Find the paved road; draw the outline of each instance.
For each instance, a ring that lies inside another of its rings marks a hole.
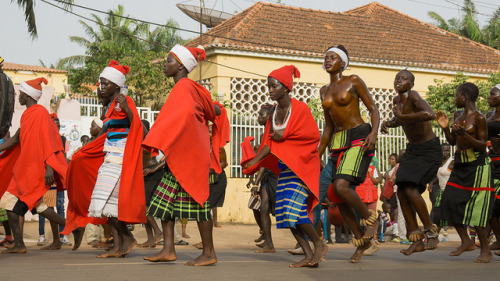
[[[50,252],[41,251],[34,243],[29,243],[29,252],[25,255],[0,255],[0,280],[216,280],[339,280],[485,280],[500,280],[500,257],[496,256],[491,264],[473,264],[473,259],[479,254],[478,250],[466,253],[459,257],[449,257],[448,253],[457,246],[457,242],[443,243],[437,250],[405,256],[399,253],[401,245],[392,243],[384,243],[375,255],[363,258],[359,264],[351,264],[347,260],[353,251],[352,245],[331,245],[325,261],[321,263],[319,268],[295,269],[288,268],[289,264],[301,258],[287,254],[285,249],[292,245],[293,239],[287,231],[274,231],[273,236],[276,242],[278,252],[274,254],[254,254],[255,247],[248,240],[257,232],[254,226],[243,226],[225,225],[220,229],[216,229],[214,235],[219,262],[214,266],[196,268],[184,266],[184,262],[196,257],[200,252],[191,246],[177,246],[178,261],[167,263],[152,263],[141,260],[143,256],[155,253],[159,249],[135,249],[127,258],[100,259],[94,257],[103,251],[84,246],[78,252],[72,252],[68,246],[61,250]],[[188,227],[188,232],[192,237],[190,243],[199,241],[194,223]],[[134,232],[139,241],[143,241],[143,230],[139,228]],[[28,224],[27,232],[34,227]]]

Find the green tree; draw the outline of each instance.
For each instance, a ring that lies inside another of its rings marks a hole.
[[[457,109],[454,102],[457,88],[462,84],[469,81],[469,77],[461,73],[459,73],[453,77],[452,81],[446,82],[442,79],[434,79],[435,84],[428,87],[429,91],[427,94],[427,100],[436,113],[440,110],[447,114],[452,120],[453,114]],[[490,91],[495,85],[500,83],[500,73],[492,73],[487,81],[473,81],[479,87],[479,96],[476,105],[480,112],[485,113],[489,110],[487,99]]]
[[[487,24],[481,29],[478,19],[478,14],[474,2],[471,0],[464,0],[464,3],[461,9],[461,13],[458,19],[457,18],[453,18],[446,20],[441,16],[435,12],[428,12],[429,17],[434,20],[434,24],[440,28],[489,46],[498,49],[500,48],[500,9],[499,7]]]
[[[35,2],[34,0],[11,0],[11,4],[13,2],[17,2],[17,5],[24,10],[25,18],[26,24],[27,22],[28,31],[33,39],[37,37],[37,30],[34,10]],[[74,0],[58,0],[58,5],[62,6],[66,9],[70,9],[72,4],[73,4]]]
[[[123,18],[125,11],[120,4],[116,10],[110,10],[104,20],[93,14],[92,18],[99,23],[95,26],[80,21],[86,32],[86,37],[71,36],[70,40],[86,48],[85,55],[65,58],[70,62],[82,65],[70,69],[69,80],[73,92],[86,93],[92,92],[89,86],[97,82],[100,73],[111,59],[117,60],[121,63],[130,66],[131,70],[127,77],[127,83],[130,93],[138,105],[147,105],[158,110],[166,99],[166,95],[173,86],[173,82],[164,78],[161,58],[166,57],[166,52],[176,44],[184,43],[176,29],[169,27],[178,25],[172,20],[167,21],[168,27],[158,27],[152,30],[149,25]]]

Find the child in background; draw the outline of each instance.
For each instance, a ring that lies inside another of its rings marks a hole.
[[[394,237],[398,237],[398,227],[396,222],[392,221],[391,222],[390,216],[391,206],[389,203],[385,202],[382,205],[382,211],[378,211],[379,215],[380,227],[381,228],[380,233],[379,242],[384,243],[384,235],[393,235]]]

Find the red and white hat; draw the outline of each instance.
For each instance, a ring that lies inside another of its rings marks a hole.
[[[185,47],[181,45],[175,45],[171,50],[170,52],[184,65],[188,72],[191,72],[197,66],[198,62],[199,61],[203,61],[206,57],[206,53],[204,49],[198,48]]]
[[[118,61],[114,60],[111,60],[108,65],[102,72],[99,77],[100,78],[104,78],[114,83],[121,88],[124,87],[126,79],[125,75],[129,73],[130,69],[129,66],[123,65],[121,65]]]
[[[42,94],[42,88],[41,83],[47,84],[48,82],[46,78],[42,77],[35,79],[21,82],[19,89],[22,93],[23,92],[31,97],[37,102],[40,98]]]

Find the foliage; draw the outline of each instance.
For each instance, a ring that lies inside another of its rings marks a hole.
[[[307,104],[310,109],[313,116],[315,120],[324,120],[324,115],[321,101],[319,97],[313,97],[307,101]]]
[[[461,73],[459,73],[453,77],[452,81],[446,82],[442,79],[436,79],[433,81],[437,84],[428,86],[429,90],[427,94],[427,100],[436,113],[440,110],[446,113],[452,121],[453,114],[457,109],[454,102],[457,87],[465,82],[471,82],[468,77]],[[500,73],[492,73],[487,81],[473,81],[479,87],[479,96],[476,105],[477,108],[480,112],[485,113],[489,110],[487,99],[491,89],[496,85],[500,83]]]
[[[80,63],[84,65],[70,70],[69,79],[73,92],[91,93],[90,85],[97,83],[99,75],[106,66],[110,60],[116,60],[130,68],[126,83],[129,88],[129,93],[134,99],[138,106],[149,105],[154,110],[159,110],[165,100],[168,93],[173,86],[173,81],[165,78],[163,73],[162,60],[166,55],[166,50],[170,49],[176,44],[183,44],[183,40],[178,34],[176,29],[168,27],[158,27],[151,31],[150,25],[123,18],[125,11],[121,4],[114,10],[110,10],[104,20],[93,13],[92,18],[99,23],[96,27],[80,21],[85,30],[87,37],[70,36],[71,41],[85,47],[86,51],[84,56],[74,56],[67,59],[75,63]],[[172,19],[167,22],[168,26],[178,26]]]
[[[11,0],[11,4],[13,2],[17,2],[17,5],[24,10],[26,25],[27,23],[28,31],[33,40],[34,39],[38,36],[37,31],[35,16],[34,10],[35,2],[34,0]],[[73,4],[74,0],[57,0],[57,5],[59,5],[63,7],[67,10],[71,8],[71,4]]]
[[[477,17],[478,13],[474,3],[472,0],[464,0],[464,3],[461,9],[461,13],[458,19],[457,18],[453,18],[446,20],[435,12],[429,11],[428,16],[434,20],[434,24],[440,28],[489,46],[500,50],[500,6],[495,12],[485,26],[481,28]]]

